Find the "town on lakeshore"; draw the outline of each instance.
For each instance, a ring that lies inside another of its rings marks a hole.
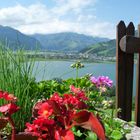
[[[57,60],[55,59],[60,60],[81,60],[89,62],[114,62],[116,61],[116,57],[115,56],[113,57],[103,56],[99,56],[96,54],[88,54],[84,53],[68,52],[32,52],[28,51],[30,52],[26,52],[27,57],[30,58],[35,58],[45,60],[47,59],[52,60]]]

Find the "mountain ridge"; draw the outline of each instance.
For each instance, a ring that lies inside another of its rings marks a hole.
[[[46,48],[51,51],[56,51],[54,50],[61,51],[77,51],[77,52],[92,44],[97,44],[95,43],[101,42],[106,40],[110,40],[106,38],[94,37],[82,34],[71,32],[60,32],[62,33],[45,34],[44,35],[40,34],[37,34],[31,35],[39,41],[41,42],[44,47],[45,48]]]
[[[50,51],[72,52],[80,52],[84,51],[87,53],[93,53],[93,48],[91,52],[91,50],[92,46],[96,45],[96,44],[101,44],[102,42],[106,42],[110,40],[107,38],[94,37],[87,35],[71,32],[65,32],[49,34],[40,34],[28,35],[24,34],[17,30],[13,28],[8,26],[4,26],[0,25],[0,40],[4,45],[6,44],[9,48],[13,50],[20,49],[31,50]],[[96,47],[97,53],[99,49],[100,51],[104,50],[104,47],[101,47],[100,49],[100,45],[99,46],[98,50]],[[90,51],[86,51],[89,49]],[[94,52],[96,52],[95,49]],[[107,48],[106,46],[105,48]]]
[[[0,40],[4,45],[7,44],[7,45],[10,49],[15,50],[20,48],[20,49],[22,48],[26,50],[33,50],[38,47],[39,48],[41,48],[41,43],[37,40],[34,38],[24,34],[17,30],[13,28],[8,26],[4,26],[0,25]]]

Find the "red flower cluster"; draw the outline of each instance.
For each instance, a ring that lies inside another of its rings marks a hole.
[[[8,101],[16,101],[17,99],[17,97],[16,97],[12,94],[7,93],[9,92],[0,91],[0,99],[2,99],[2,98]]]
[[[85,101],[85,100],[89,100],[88,99],[85,95],[84,90],[83,92],[80,88],[76,88],[72,85],[71,84],[70,89],[73,93],[75,93],[76,98],[81,99]]]
[[[33,112],[33,116],[35,119],[32,124],[28,123],[26,123],[26,127],[25,131],[32,134],[34,136],[36,136],[40,138],[38,139],[49,140],[74,140],[74,135],[72,131],[70,129],[75,125],[77,125],[95,132],[98,136],[100,140],[105,140],[105,136],[103,127],[102,126],[96,117],[91,113],[87,111],[86,112],[87,106],[84,100],[88,100],[88,99],[85,95],[84,91],[78,88],[73,87],[75,86],[70,86],[71,92],[71,93],[62,95],[60,97],[58,93],[54,93],[52,97],[49,99],[45,101],[39,102],[34,106]]]
[[[46,103],[42,103],[40,110],[39,109],[38,114],[41,116],[39,117],[47,118],[52,115],[53,111],[53,109],[51,105],[49,103],[45,102]]]
[[[9,92],[0,91],[0,99],[3,99],[7,101],[8,103],[1,106],[0,107],[0,111],[3,115],[4,117],[1,119],[6,120],[8,121],[11,126],[12,130],[11,140],[15,140],[15,125],[13,120],[11,116],[12,114],[16,112],[20,109],[15,103],[17,100],[17,98],[12,94],[7,93]],[[5,125],[4,126],[5,128]]]
[[[0,107],[0,112],[4,114],[5,115],[9,114],[10,115],[11,115],[16,112],[20,109],[17,105],[13,103],[9,103],[9,104],[4,105]]]
[[[0,99],[4,99],[9,102],[11,102],[2,106],[0,106],[0,112],[4,114],[2,115],[6,115],[7,117],[7,114],[10,115],[18,111],[19,109],[19,107],[14,103],[17,101],[17,97],[16,97],[12,94],[7,93],[9,92],[0,91]]]

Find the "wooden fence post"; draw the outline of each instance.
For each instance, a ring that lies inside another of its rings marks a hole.
[[[132,111],[132,104],[133,88],[133,80],[134,64],[134,53],[128,53],[124,54],[126,55],[126,69],[125,74],[126,78],[125,93],[124,92],[125,96],[125,100],[124,100],[126,109],[125,114],[126,112],[125,117],[124,119],[127,121],[131,121]],[[135,34],[135,30],[134,26],[132,22],[130,22],[126,30],[126,35],[130,35],[134,36]]]
[[[126,27],[124,22],[123,21],[119,21],[121,22],[117,25],[116,44],[116,88],[117,108],[121,108],[122,111],[118,113],[118,117],[123,119],[124,117],[124,113],[123,113],[125,110],[123,103],[124,98],[125,100],[124,95],[124,82],[123,82],[125,77],[124,76],[124,66],[123,66],[125,62],[126,61],[122,61],[126,58],[123,56],[125,56],[124,52],[121,51],[119,43],[121,39],[126,33]]]
[[[135,109],[136,107],[135,114],[136,125],[140,127],[140,52],[138,53],[137,68],[137,83],[136,87],[137,85],[136,90],[136,104]],[[140,25],[138,25],[138,35],[140,38]]]
[[[117,108],[121,108],[121,112],[118,113],[118,117],[124,120],[129,121],[131,120],[132,102],[132,98],[133,80],[133,74],[134,54],[128,54],[124,52],[120,49],[120,42],[121,38],[125,35],[134,35],[134,27],[133,23],[130,23],[126,29],[126,27],[123,21],[122,21],[118,24],[117,28],[116,45],[116,60],[117,58],[116,65],[116,90],[117,104]]]

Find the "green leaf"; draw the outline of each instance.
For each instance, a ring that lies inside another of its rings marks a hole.
[[[113,130],[113,132],[111,134],[111,138],[113,138],[113,140],[120,140],[122,137],[123,139],[123,137],[122,133],[118,130]]]
[[[87,135],[86,140],[97,140],[97,135],[94,133],[89,131],[88,133],[88,137]]]
[[[108,135],[110,134],[112,130],[110,126],[106,123],[104,125],[106,132],[107,136]]]
[[[77,135],[75,136],[81,137],[82,136],[82,132],[81,134],[80,130],[79,130],[73,134]]]

